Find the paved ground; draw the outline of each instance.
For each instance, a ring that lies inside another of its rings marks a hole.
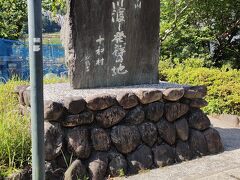
[[[212,123],[216,129],[220,132],[221,137],[225,147],[225,152],[217,155],[208,156],[198,159],[187,162],[182,163],[171,166],[153,170],[133,176],[126,178],[121,178],[121,180],[125,179],[128,180],[174,180],[178,179],[185,180],[194,180],[198,179],[203,180],[240,180],[240,128],[233,128],[230,124],[226,124],[222,123],[217,119],[211,118]]]

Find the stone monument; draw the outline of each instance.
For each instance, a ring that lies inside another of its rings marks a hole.
[[[211,127],[211,122],[201,109],[209,103],[204,99],[207,94],[207,86],[188,86],[163,82],[158,82],[158,59],[159,47],[158,43],[159,27],[159,0],[68,0],[68,10],[64,33],[66,55],[70,73],[71,86],[67,83],[63,83],[44,85],[44,134],[46,169],[46,179],[83,179],[102,180],[112,177],[135,174],[152,168],[161,167],[211,154],[221,153],[224,149],[219,132]],[[31,105],[30,100],[30,89],[26,86],[21,86],[16,89],[19,100],[19,108],[22,114],[29,114]],[[127,85],[120,87],[116,86]]]
[[[160,0],[72,0],[68,0],[68,9],[64,31],[65,45],[65,49],[71,85],[74,89],[85,88],[110,87],[117,86],[141,84],[149,84],[158,83],[159,38],[159,30]]]

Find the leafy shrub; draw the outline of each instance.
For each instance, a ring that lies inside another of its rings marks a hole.
[[[240,115],[240,72],[239,70],[224,68],[220,69],[216,68],[209,68],[203,67],[204,65],[198,60],[191,59],[184,62],[180,64],[175,62],[169,64],[169,60],[165,61],[161,61],[159,65],[159,69],[161,80],[164,80],[181,84],[196,85],[206,85],[208,88],[208,94],[206,98],[210,105],[204,108],[205,112],[210,113],[217,113],[219,114],[224,113],[235,114]]]

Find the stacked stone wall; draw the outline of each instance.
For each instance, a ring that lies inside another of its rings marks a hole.
[[[218,132],[212,128],[209,119],[200,108],[205,107],[207,103],[204,99],[207,93],[206,87],[202,86],[194,86],[196,87],[176,88],[172,88],[164,90],[140,90],[120,92],[116,95],[104,94],[86,97],[65,97],[62,102],[44,101],[45,150],[46,170],[47,179],[73,179],[90,177],[90,179],[104,179],[104,177],[113,177],[138,173],[143,170],[161,167],[211,154],[215,154],[223,151],[223,146]],[[27,86],[22,86],[17,89],[19,99],[21,112],[24,114],[28,113],[30,106],[30,92]]]

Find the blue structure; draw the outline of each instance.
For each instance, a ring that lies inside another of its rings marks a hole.
[[[16,76],[17,76],[24,80],[28,80],[29,78],[29,56],[28,43],[26,43],[19,41],[0,39],[0,82],[4,82],[8,81],[11,77]],[[46,44],[48,45],[43,45],[43,67],[44,75],[50,73],[56,74],[57,76],[61,76],[67,74],[67,67],[65,66],[64,59],[64,50],[62,46],[58,44]]]

